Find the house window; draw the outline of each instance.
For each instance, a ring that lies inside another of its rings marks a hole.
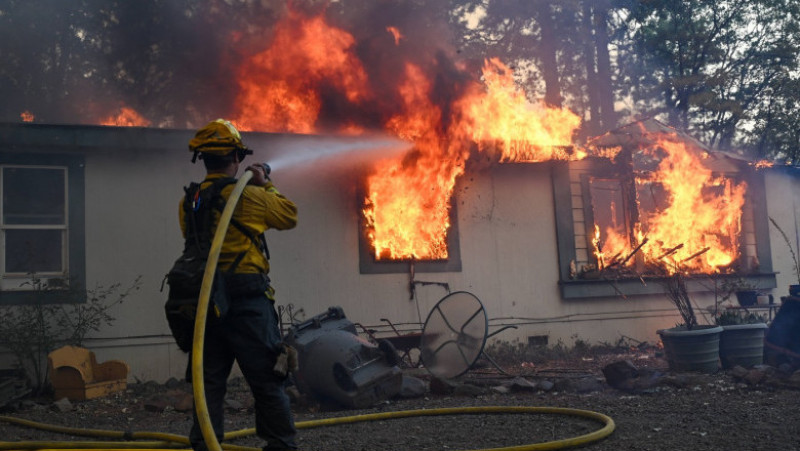
[[[663,288],[657,283],[643,283],[639,275],[657,277],[657,273],[650,273],[653,256],[643,257],[644,251],[638,247],[651,230],[646,230],[653,213],[663,206],[668,196],[661,180],[652,181],[644,180],[630,170],[631,166],[600,158],[571,162],[559,162],[554,165],[554,187],[558,234],[561,291],[564,298],[601,297],[663,293]],[[737,258],[724,267],[725,271],[748,278],[751,282],[764,289],[775,287],[768,241],[768,224],[763,175],[749,171],[736,174],[728,182],[704,187],[701,196],[718,197],[741,181],[747,184],[746,195],[737,222],[729,228],[737,228],[736,241],[731,239],[732,233],[720,223],[720,234],[708,238],[709,243],[714,239],[716,245],[734,247]],[[696,254],[678,260],[684,265],[712,252],[702,247]],[[698,277],[688,288],[700,291],[707,290],[707,280]],[[701,267],[690,271],[698,276],[713,273]],[[609,266],[626,264],[630,271],[609,270]],[[674,247],[670,244],[660,243],[665,255]],[[686,219],[691,221],[691,212],[684,212]]]
[[[32,292],[43,289],[45,297],[56,297],[51,293],[76,284],[82,286],[84,281],[83,180],[83,158],[60,155],[51,156],[41,155],[0,154],[0,303],[20,303],[30,298]],[[32,282],[35,278],[41,282],[37,287]]]
[[[451,200],[449,215],[449,226],[446,237],[447,253],[447,259],[429,260],[413,260],[407,259],[397,260],[376,258],[374,249],[369,238],[367,223],[362,213],[359,220],[359,268],[361,274],[413,273],[418,272],[422,273],[449,272],[461,272],[461,264],[458,229],[458,221],[455,201]]]
[[[67,177],[66,168],[55,167],[5,166],[0,169],[3,197],[0,207],[5,253],[2,268],[3,278],[24,276],[28,274],[64,277],[67,272],[66,264],[67,206]]]

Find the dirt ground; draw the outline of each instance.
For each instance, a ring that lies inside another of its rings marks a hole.
[[[503,375],[492,367],[472,370],[442,391],[436,383],[421,397],[390,399],[370,409],[350,410],[321,404],[307,397],[294,398],[293,408],[299,427],[299,445],[306,450],[475,450],[518,446],[574,437],[600,429],[604,425],[592,419],[552,414],[492,414],[429,416],[330,426],[311,429],[303,428],[303,421],[385,412],[453,407],[511,406],[566,407],[602,413],[612,418],[617,428],[611,435],[599,441],[583,445],[580,449],[616,451],[641,450],[800,450],[800,391],[785,385],[747,382],[729,371],[710,375],[669,373],[657,350],[647,349],[536,363],[526,362],[502,362],[501,366],[511,375]],[[191,389],[186,383],[174,381],[167,384],[131,383],[126,391],[103,398],[61,405],[45,398],[22,400],[2,414],[19,418],[71,427],[127,431],[155,431],[187,435],[191,422],[191,412],[184,403]],[[663,376],[664,383],[642,390],[626,391],[610,388],[601,371],[608,363],[628,359],[638,368]],[[230,382],[226,415],[226,430],[236,431],[253,427],[252,401],[246,385],[238,378]],[[0,422],[0,441],[83,440],[87,439]],[[230,442],[242,446],[263,446],[261,439],[249,435]],[[414,369],[407,374],[430,382],[424,370]],[[520,380],[536,383],[537,388],[527,389],[511,382]]]

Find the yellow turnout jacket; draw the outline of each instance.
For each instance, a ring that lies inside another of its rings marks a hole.
[[[243,226],[256,238],[269,229],[285,230],[295,227],[297,222],[297,208],[295,204],[277,191],[271,182],[264,186],[247,185],[244,190],[236,206],[232,218]],[[247,252],[235,269],[235,274],[269,273],[269,263],[266,257],[255,243],[234,226],[230,225],[225,236],[218,263],[218,268],[224,272],[228,270],[230,266],[240,253]],[[179,207],[179,220],[182,233],[185,239],[186,231],[185,215],[182,197]],[[222,174],[209,174],[201,184],[201,190],[209,187],[213,181],[226,176]],[[234,183],[224,187],[221,193],[222,197],[227,201],[234,187]],[[215,224],[218,223],[221,212],[215,211]]]

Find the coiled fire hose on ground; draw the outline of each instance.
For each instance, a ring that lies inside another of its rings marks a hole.
[[[602,423],[604,427],[590,433],[570,438],[517,446],[486,449],[481,451],[520,451],[553,450],[584,445],[605,438],[615,430],[614,420],[603,414],[586,410],[551,407],[497,406],[444,408],[388,412],[306,421],[295,423],[298,430],[363,422],[427,416],[475,414],[553,414],[588,418]],[[194,333],[192,353],[192,381],[196,412],[204,439],[209,450],[256,451],[261,449],[228,444],[221,445],[216,438],[210,419],[205,395],[203,373],[203,348],[205,336],[205,326],[213,278],[226,232],[239,197],[253,174],[246,170],[235,186],[222,213],[212,242],[199,298]],[[95,429],[72,428],[39,423],[8,416],[0,416],[1,421],[34,428],[78,436],[116,439],[121,441],[52,441],[0,442],[0,450],[98,450],[125,450],[136,449],[159,450],[175,450],[177,445],[189,445],[188,437],[168,433],[119,431]],[[223,439],[228,440],[254,435],[255,427],[225,434]]]

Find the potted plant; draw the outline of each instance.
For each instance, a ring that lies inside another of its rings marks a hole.
[[[741,277],[737,277],[735,278],[727,278],[722,282],[721,289],[723,296],[723,301],[727,300],[734,296],[740,306],[745,307],[756,306],[760,292],[757,285],[751,283]]]
[[[723,329],[717,325],[698,325],[696,316],[686,285],[683,275],[678,270],[666,277],[663,282],[668,297],[678,310],[683,322],[675,327],[657,331],[661,338],[667,360],[672,371],[695,371],[707,373],[716,372],[719,368],[719,347],[720,335]]]
[[[763,364],[764,348],[764,341],[767,329],[766,318],[762,315],[749,312],[743,314],[737,311],[723,311],[715,317],[715,323],[723,328],[720,336],[719,351],[720,358],[723,368],[728,369],[738,365],[745,367],[750,367]]]

